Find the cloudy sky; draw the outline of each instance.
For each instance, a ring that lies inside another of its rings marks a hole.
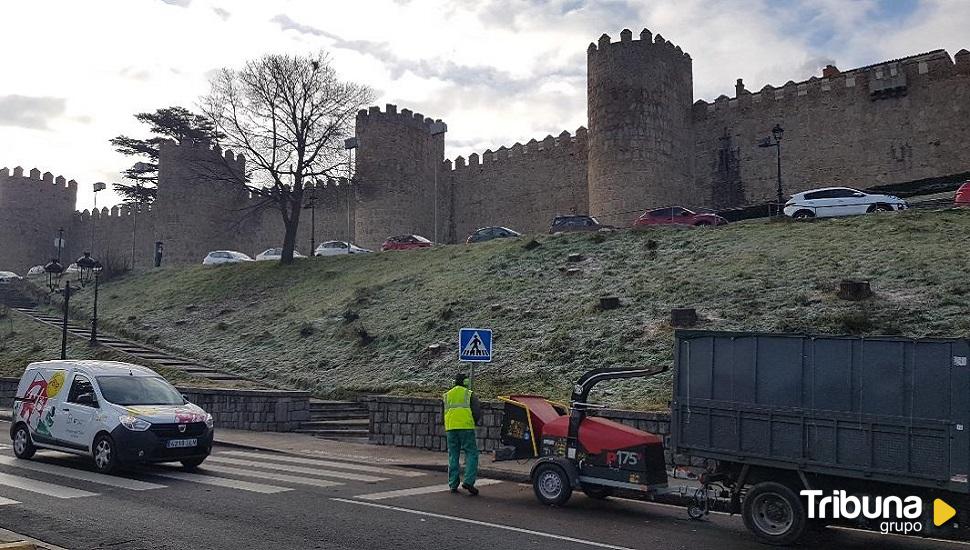
[[[636,36],[644,26],[681,46],[694,60],[695,98],[710,100],[722,94],[733,94],[735,78],[743,78],[749,90],[808,78],[829,62],[845,69],[940,48],[952,53],[970,46],[970,0],[409,0],[2,0],[0,14],[0,166],[34,167],[80,181],[79,208],[92,206],[91,182],[113,182],[131,161],[113,151],[107,139],[122,133],[139,137],[144,131],[130,115],[173,104],[194,108],[213,71],[268,52],[329,52],[340,76],[368,84],[378,92],[378,104],[393,103],[448,122],[447,155],[451,158],[585,126],[585,50],[604,32],[618,40],[620,29],[631,28]],[[101,194],[99,205],[115,203],[114,195]]]

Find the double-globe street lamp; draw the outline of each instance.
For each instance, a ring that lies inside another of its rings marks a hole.
[[[61,293],[64,298],[62,323],[61,356],[62,361],[67,358],[67,346],[69,305],[72,294],[76,289],[72,287],[70,279],[65,280],[63,289],[58,288],[65,272],[63,265],[55,258],[43,267],[48,277],[48,287],[52,293]],[[81,287],[91,283],[92,278],[95,284],[94,293],[94,312],[92,317],[91,344],[97,344],[97,309],[99,280],[103,267],[100,262],[92,258],[90,252],[85,252],[83,256],[76,261],[78,269],[77,281]]]
[[[781,142],[783,137],[784,129],[777,123],[771,130],[772,136],[763,138],[759,144],[760,148],[776,148],[777,160],[777,203],[780,213],[784,200],[782,182],[781,151]]]
[[[98,261],[92,258],[90,252],[85,252],[82,258],[79,258],[76,263],[79,269],[78,274],[78,280],[82,286],[87,286],[93,278],[94,284],[93,309],[93,314],[91,320],[91,331],[90,342],[93,346],[97,344],[98,300],[100,273],[104,270],[102,264]]]

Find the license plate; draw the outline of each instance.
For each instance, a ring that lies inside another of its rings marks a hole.
[[[198,445],[198,441],[195,437],[191,439],[169,440],[167,443],[167,448],[179,448],[194,447]]]

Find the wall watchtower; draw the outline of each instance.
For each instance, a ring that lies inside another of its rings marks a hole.
[[[601,222],[626,226],[641,210],[682,202],[689,198],[692,179],[692,141],[691,119],[693,94],[691,57],[678,47],[645,29],[641,32],[639,40],[634,40],[630,30],[625,28],[615,44],[606,34],[588,48],[589,194],[590,213],[599,217]]]

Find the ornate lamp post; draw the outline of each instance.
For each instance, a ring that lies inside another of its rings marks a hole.
[[[66,282],[62,291],[58,291],[57,287],[64,272],[64,268],[56,258],[43,267],[48,275],[48,284],[52,293],[57,292],[62,292],[64,297],[64,309],[62,329],[61,358],[62,360],[66,359],[67,336],[69,303],[72,289],[69,278]]]
[[[311,212],[311,221],[310,244],[309,254],[312,258],[315,254],[315,250],[316,246],[315,241],[315,208],[317,201],[316,190],[321,183],[318,178],[315,182],[309,197],[305,201],[304,209],[309,209]]]
[[[90,283],[93,276],[93,269],[97,263],[91,256],[91,252],[84,252],[83,256],[75,261],[78,268],[78,283],[83,287]]]
[[[97,339],[98,307],[98,295],[100,275],[103,269],[102,264],[98,261],[95,260],[92,269],[94,276],[94,286],[93,313],[91,323],[91,336],[90,341],[92,345],[97,345]]]
[[[782,181],[782,177],[781,158],[780,154],[781,150],[781,143],[783,136],[785,130],[777,123],[772,130],[772,136],[763,138],[758,147],[767,148],[773,147],[776,148],[777,158],[777,201],[780,213],[781,205],[784,203]]]
[[[55,291],[59,285],[60,280],[64,272],[64,268],[56,258],[53,258],[49,263],[44,266],[44,270],[48,278],[48,285],[51,292]]]

